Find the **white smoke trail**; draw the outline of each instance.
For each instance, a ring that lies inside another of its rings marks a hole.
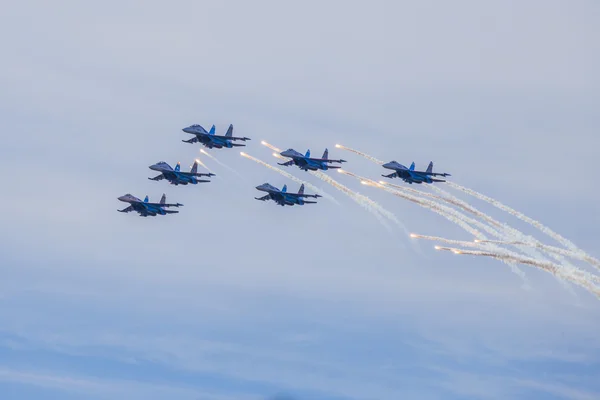
[[[537,221],[490,197],[452,182],[447,182],[450,186],[454,188],[486,202],[506,212],[535,227],[542,232],[551,237],[573,252],[578,253],[591,265],[600,271],[600,261],[579,248],[572,242]],[[544,246],[535,239],[536,246],[543,250]],[[553,257],[559,260],[563,260],[555,257]],[[552,256],[552,252],[548,253]]]
[[[296,182],[297,183],[303,184],[307,187],[316,192],[322,195],[323,197],[328,199],[339,205],[339,202],[332,196],[328,194],[321,189],[315,186],[308,182],[302,180],[276,167],[272,166],[265,162],[252,156],[251,156],[244,152],[240,152],[240,155],[268,168],[279,173],[287,178]]]
[[[547,252],[561,255],[567,257],[587,262],[588,263],[597,267],[600,267],[600,263],[596,259],[588,257],[584,255],[580,252],[576,252],[558,247],[554,246],[546,245],[542,243],[536,241],[532,242],[516,241],[500,241],[480,240],[476,240],[477,242],[486,243],[493,243],[507,245],[516,245],[529,246],[537,248],[543,250]]]
[[[505,205],[498,201],[480,193],[452,182],[447,181],[446,183],[450,186],[454,188],[486,202],[514,216],[535,227],[544,233],[553,238],[566,247],[574,251],[582,251],[573,243],[545,226],[539,222]]]
[[[375,163],[380,165],[384,164],[384,162],[374,157],[367,154],[351,148],[338,144],[336,144],[335,147],[338,148],[352,152],[361,156]]]
[[[230,171],[246,182],[248,182],[248,179],[242,175],[237,171],[219,160],[214,156],[209,153],[203,149],[200,149],[200,152],[210,158],[218,164],[223,167]]]
[[[507,231],[520,238],[524,238],[535,242],[539,244],[539,242],[504,223],[501,223],[494,219],[490,216],[478,210],[474,207],[450,194],[447,192],[432,185],[431,188],[446,195],[445,197],[431,195],[441,200],[457,206],[485,220],[489,223],[497,227],[502,227]],[[336,147],[353,152],[379,165],[383,164],[383,162],[372,156],[354,149],[351,149],[341,145],[336,145]],[[429,197],[424,193],[415,189],[405,188],[382,181],[378,183],[390,185],[396,188],[410,192],[417,193],[422,196]],[[600,265],[600,261],[599,261],[584,253],[586,260],[594,265]],[[558,261],[566,264],[570,267],[574,267],[565,261],[565,260],[553,253],[549,253],[550,256]],[[531,255],[545,261],[539,254],[521,248],[522,251]],[[456,185],[451,182],[446,182],[452,185]],[[461,189],[468,190],[468,189],[460,187]]]
[[[198,158],[196,158],[195,161],[200,165],[210,172],[213,172]]]
[[[277,147],[270,144],[265,141],[261,141],[261,144],[265,146],[278,153],[281,153],[282,151],[281,149],[277,148]]]
[[[455,254],[481,256],[491,257],[503,261],[510,261],[533,266],[550,273],[559,278],[567,280],[580,286],[586,289],[600,298],[600,287],[593,283],[594,277],[585,271],[577,270],[566,270],[559,265],[549,262],[545,262],[530,258],[500,253],[481,251],[436,246],[436,250],[444,250],[453,252]]]
[[[485,249],[488,247],[481,243],[490,243],[495,241],[477,240],[473,242],[464,241],[458,240],[448,239],[440,237],[411,233],[409,237],[414,238],[423,239],[427,240],[440,242],[448,244],[460,245],[460,246],[477,248]]]
[[[539,259],[543,261],[548,261],[540,254],[531,248],[527,243],[533,243],[541,245],[539,246],[534,246],[543,250],[541,243],[531,236],[527,235],[520,231],[505,223],[501,223],[490,216],[480,211],[474,207],[442,189],[435,186],[431,185],[431,189],[441,194],[440,198],[451,200],[451,203],[455,204],[469,212],[483,219],[489,223],[504,229],[508,236],[519,240],[517,241],[510,242],[510,244],[515,246],[521,251],[532,257]],[[564,263],[568,267],[575,267],[555,253],[548,253],[550,256],[560,263]],[[490,243],[494,241],[482,241]]]
[[[398,220],[394,214],[385,209],[380,205],[369,198],[359,193],[353,191],[328,176],[320,171],[310,171],[311,173],[348,196],[357,203],[375,215],[377,219],[385,225],[388,230],[390,230],[389,226],[381,218],[381,214],[398,225],[407,232],[408,232],[402,223]]]
[[[503,238],[500,234],[492,228],[487,225],[468,217],[462,213],[451,208],[440,204],[433,201],[417,197],[401,191],[397,190],[344,170],[339,169],[338,172],[357,178],[364,184],[382,189],[396,196],[412,202],[420,206],[431,210],[459,226],[472,235],[477,238],[485,239],[486,237],[479,231],[470,225],[478,226],[485,230],[493,236]],[[517,267],[515,263],[505,262],[510,267],[512,272],[519,276],[527,286],[527,281],[524,273]]]

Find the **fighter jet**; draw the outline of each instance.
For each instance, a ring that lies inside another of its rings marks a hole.
[[[195,124],[181,130],[185,132],[196,136],[188,140],[182,140],[183,142],[190,143],[194,143],[199,142],[209,149],[216,148],[220,149],[224,147],[229,148],[243,146],[246,144],[235,144],[231,142],[237,140],[246,141],[252,139],[245,137],[233,137],[233,126],[231,123],[225,135],[226,136],[215,135],[215,125],[212,126],[208,133],[201,125]]]
[[[420,184],[424,182],[430,184],[434,182],[445,182],[445,180],[431,178],[434,176],[452,176],[448,173],[436,173],[432,172],[433,166],[433,162],[430,162],[426,171],[415,171],[415,165],[414,161],[409,168],[395,161],[390,162],[382,165],[384,168],[396,171],[390,175],[381,175],[388,178],[400,178],[411,185],[413,183]]]
[[[262,197],[254,199],[263,201],[270,200],[274,200],[278,204],[282,206],[289,205],[291,206],[295,205],[313,204],[318,202],[312,201],[304,200],[304,198],[314,198],[323,197],[317,194],[313,195],[304,194],[304,184],[302,184],[298,192],[299,193],[287,193],[287,185],[284,185],[282,189],[280,190],[268,183],[263,184],[256,187],[256,189],[260,191],[267,192],[268,194]]]
[[[179,207],[184,205],[179,203],[173,204],[166,203],[166,196],[164,193],[159,203],[150,203],[147,195],[143,201],[130,194],[123,195],[117,199],[130,204],[130,206],[122,210],[117,210],[120,212],[128,212],[135,211],[139,213],[141,217],[154,216],[158,214],[163,215],[174,213],[178,213],[179,211],[164,210],[165,207]]]
[[[345,160],[334,160],[328,158],[328,149],[325,149],[322,158],[310,158],[310,150],[308,150],[304,156],[293,149],[289,149],[280,153],[281,156],[292,159],[284,163],[278,163],[279,165],[286,166],[297,165],[301,169],[306,171],[310,170],[312,171],[334,169],[341,168],[341,166],[332,166],[327,163],[342,163],[347,161]]]
[[[210,180],[206,180],[198,179],[198,177],[206,176],[209,177],[216,175],[212,173],[197,173],[198,163],[196,160],[188,173],[180,171],[180,163],[178,162],[174,170],[168,163],[161,161],[153,165],[149,166],[150,169],[162,173],[154,178],[149,178],[147,179],[157,181],[167,179],[172,185],[182,185],[195,184],[205,182],[210,182]]]

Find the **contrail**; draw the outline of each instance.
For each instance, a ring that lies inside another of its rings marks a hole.
[[[375,163],[380,165],[384,164],[384,161],[382,161],[374,157],[367,154],[351,148],[338,144],[336,144],[335,147],[338,148],[352,152],[361,156]]]
[[[465,255],[484,256],[494,258],[503,261],[510,261],[533,266],[550,273],[555,276],[569,281],[578,285],[586,289],[600,298],[600,288],[592,282],[595,278],[588,273],[580,270],[575,271],[562,269],[559,265],[549,262],[544,262],[530,258],[524,257],[518,257],[506,254],[455,248],[436,246],[436,250],[452,251],[454,254]]]
[[[298,183],[303,184],[307,187],[320,194],[324,197],[332,201],[337,204],[339,204],[334,197],[324,192],[322,189],[318,188],[310,183],[302,180],[276,167],[272,166],[265,162],[252,156],[251,156],[244,152],[240,152],[240,155],[268,168],[279,173],[280,174]]]
[[[239,172],[225,164],[219,160],[214,156],[207,152],[203,149],[199,149],[201,153],[207,156],[223,167],[227,169],[235,174],[242,179],[246,181],[247,181],[247,178],[240,174]]]
[[[281,153],[282,151],[281,149],[277,148],[277,147],[270,144],[265,141],[261,141],[261,144],[265,146],[278,153]]]

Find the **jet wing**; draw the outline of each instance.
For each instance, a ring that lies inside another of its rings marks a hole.
[[[268,195],[258,198],[255,197],[256,201],[257,200],[265,201],[270,199],[270,195]]]
[[[125,213],[129,212],[134,211],[134,210],[133,206],[130,206],[122,210],[116,210],[120,212],[125,212]]]
[[[395,171],[394,173],[387,175],[382,175],[383,177],[392,178],[397,178],[398,176],[398,175]]]
[[[223,136],[221,136],[223,135],[212,135],[212,137],[218,138],[226,140],[243,140],[241,141],[251,140],[250,138],[244,137]]]
[[[199,140],[197,136],[194,136],[194,137],[188,140],[182,140],[182,142],[191,143],[195,143],[199,141]]]
[[[451,176],[451,174],[445,173],[439,173],[424,171],[410,171],[411,174],[414,174],[418,176],[442,176],[446,177],[447,176]]]
[[[152,206],[161,207],[179,207],[184,205],[179,203],[174,204],[170,203],[163,204],[159,203],[145,203],[143,204]]]
[[[208,176],[206,177],[216,176],[215,174],[211,173],[199,173],[187,172],[179,171],[178,173],[185,176],[193,176],[197,177]]]
[[[333,159],[323,159],[313,158],[309,158],[307,159],[312,161],[319,162],[332,162],[343,163],[348,161],[341,159],[337,160]]]
[[[294,160],[290,160],[284,163],[278,163],[278,165],[286,166],[290,166],[294,164]]]
[[[153,178],[148,178],[149,180],[158,181],[165,179],[164,175],[162,174],[160,175],[159,175]]]

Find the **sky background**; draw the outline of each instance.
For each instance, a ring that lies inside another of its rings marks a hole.
[[[4,399],[268,399],[278,395],[296,399],[600,399],[600,303],[592,294],[523,265],[529,288],[500,261],[435,252],[432,242],[412,242],[400,226],[387,231],[371,214],[333,188],[299,169],[286,170],[325,189],[339,204],[321,198],[318,205],[285,208],[253,200],[256,185],[266,182],[296,190],[299,185],[240,156],[236,148],[210,151],[237,174],[206,158],[201,158],[217,175],[210,184],[177,187],[146,179],[156,174],[147,167],[161,160],[187,168],[200,153],[181,129],[196,122],[223,134],[231,122],[237,135],[253,138],[244,151],[273,164],[277,162],[259,141],[320,155],[327,146],[331,157],[349,160],[344,168],[371,178],[385,172],[375,164],[333,147],[338,142],[384,159],[425,167],[430,160],[458,183],[495,198],[539,220],[598,258],[600,214],[598,176],[600,61],[600,5],[594,1],[278,1],[107,1],[99,2],[63,1],[25,1],[5,3],[0,17],[0,121],[3,212],[0,219],[0,397]],[[330,176],[375,200],[399,217],[407,231],[466,240],[474,239],[439,215],[331,171]],[[151,219],[115,212],[125,206],[116,199],[126,193],[184,203],[179,214]],[[459,196],[479,208],[550,245],[552,240],[516,219],[473,198]]]

